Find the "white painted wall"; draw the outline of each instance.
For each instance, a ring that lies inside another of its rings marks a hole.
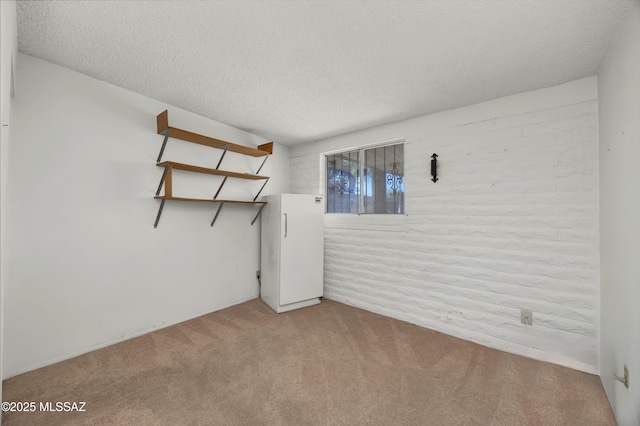
[[[556,87],[511,96],[472,106],[431,115],[291,148],[291,192],[321,193],[320,153],[401,138],[405,138],[406,216],[364,215],[325,215],[325,297],[413,323],[491,347],[592,372],[598,372],[598,243],[597,92],[595,76]],[[430,155],[439,154],[439,182],[430,181]],[[534,325],[528,327],[520,323],[520,308],[533,309]]]
[[[10,100],[12,88],[12,69],[13,59],[17,54],[16,1],[2,1],[0,5],[0,124],[0,260],[0,378],[3,378],[4,366],[4,357],[5,301],[7,274],[7,239],[6,235],[7,225],[7,191],[8,159],[11,117],[11,109]],[[2,399],[2,390],[0,385],[0,402]]]
[[[6,373],[7,377],[259,296],[255,272],[259,267],[259,225],[250,226],[256,207],[225,205],[214,228],[209,226],[216,207],[206,204],[167,202],[158,229],[152,228],[160,202],[153,198],[163,170],[154,164],[163,138],[156,134],[156,115],[169,107],[169,125],[254,147],[266,140],[229,126],[210,120],[28,56],[18,55],[18,96],[14,99],[9,196],[9,266],[6,319]],[[169,141],[163,159],[215,168],[222,151],[173,139]],[[174,172],[174,195],[205,197],[213,196],[220,180],[214,176]],[[263,194],[288,191],[288,148],[276,145],[261,174],[273,176]],[[230,179],[219,197],[252,199],[262,183]],[[228,153],[221,168],[254,173],[263,159]]]
[[[619,425],[640,425],[640,185],[640,2],[634,1],[626,19],[598,72],[600,150],[599,154],[600,176],[601,303],[601,378]],[[612,378],[613,371],[622,376],[624,363],[630,367],[630,390]]]

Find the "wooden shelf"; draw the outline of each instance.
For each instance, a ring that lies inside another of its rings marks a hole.
[[[256,180],[260,180],[269,179],[269,176],[263,176],[246,173],[240,173],[215,169],[207,168],[169,161],[165,161],[156,165],[162,167],[171,166],[175,170],[183,170],[193,172],[215,175],[237,178],[243,179]]]
[[[261,145],[256,149],[214,138],[206,136],[169,126],[168,121],[168,109],[157,116],[157,133],[170,137],[219,149],[226,149],[229,151],[251,156],[256,157],[260,157],[272,154],[273,148],[273,142]]]
[[[256,149],[209,137],[168,126],[168,111],[166,110],[157,116],[157,132],[165,137],[157,161],[157,166],[165,168],[154,198],[161,201],[154,227],[157,228],[163,209],[166,200],[208,203],[217,203],[218,207],[210,226],[213,226],[224,204],[228,203],[246,205],[260,205],[260,208],[251,222],[252,226],[267,203],[256,200],[268,182],[270,177],[258,175],[258,174],[273,151],[273,142],[261,145]],[[175,138],[223,150],[222,154],[215,169],[168,161],[160,162],[169,137]],[[173,170],[179,170],[220,176],[224,177],[213,197],[208,199],[173,197]],[[221,199],[217,198],[229,177],[250,180],[264,180],[264,183],[252,201]],[[265,157],[255,174],[233,172],[219,169],[221,163],[228,151],[255,157]],[[164,186],[164,195],[159,194]]]
[[[250,204],[254,205],[261,204],[263,205],[268,203],[267,202],[261,201],[249,201],[233,200],[211,199],[201,199],[193,198],[175,197],[171,196],[171,197],[162,195],[164,196],[156,196],[153,198],[157,199],[177,201],[197,202],[214,203],[227,203],[246,204]]]

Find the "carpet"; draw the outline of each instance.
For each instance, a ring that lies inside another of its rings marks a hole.
[[[325,299],[322,304],[277,315],[258,298],[247,302],[6,380],[3,384],[3,401],[36,402],[35,412],[3,412],[2,425],[382,425],[615,425],[615,420],[598,376],[494,350],[450,336]],[[64,411],[64,402],[85,402],[84,411]]]

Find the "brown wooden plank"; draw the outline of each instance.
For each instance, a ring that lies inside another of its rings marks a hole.
[[[163,111],[165,112],[160,113],[157,117],[157,133],[160,134],[169,128],[168,121],[168,110]]]
[[[268,152],[236,144],[226,141],[198,134],[173,127],[169,127],[170,131],[170,136],[174,138],[215,148],[224,149],[226,145],[229,145],[229,151],[251,156],[258,157],[269,155]]]
[[[223,202],[227,203],[244,204],[267,204],[267,202],[257,201],[249,201],[233,200],[211,199],[201,199],[191,198],[177,197],[159,196],[155,196],[154,199],[162,199],[176,201],[202,202],[211,203],[218,203]]]
[[[258,150],[266,152],[269,154],[272,154],[273,152],[273,142],[269,142],[265,144],[263,144],[258,146]]]
[[[269,178],[266,176],[255,175],[246,173],[241,173],[216,169],[207,168],[186,164],[169,161],[165,161],[156,165],[164,167],[164,166],[171,165],[173,169],[182,170],[200,173],[231,177],[243,179],[256,180],[262,180]]]
[[[210,137],[173,127],[168,125],[168,111],[166,110],[157,116],[157,123],[158,133],[161,133],[168,129],[170,137],[215,148],[224,149],[226,145],[229,145],[228,151],[256,157],[260,157],[272,154],[272,142],[270,147],[266,144],[260,145],[266,149],[262,150],[253,148]]]

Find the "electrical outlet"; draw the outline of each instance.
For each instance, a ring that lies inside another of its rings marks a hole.
[[[526,325],[532,325],[533,323],[533,319],[532,312],[531,310],[521,309],[521,323],[522,323]]]

